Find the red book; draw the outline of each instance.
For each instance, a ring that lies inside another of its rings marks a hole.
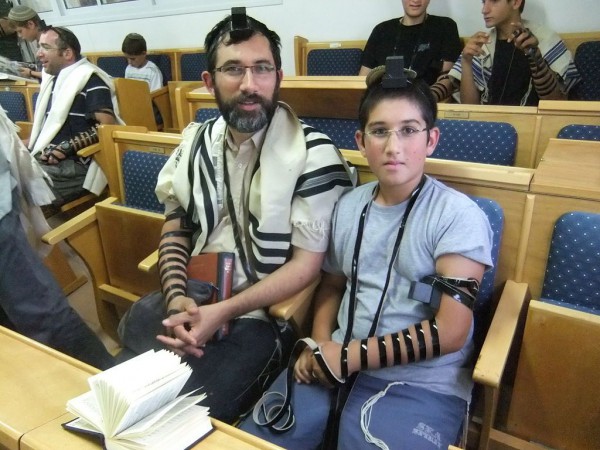
[[[212,303],[230,298],[232,294],[233,275],[235,258],[235,254],[231,252],[221,252],[219,253],[207,253],[191,257],[187,268],[188,278],[194,279],[211,283],[217,288],[213,297],[209,302]],[[225,324],[217,332],[215,337],[218,339],[229,333],[229,324]]]

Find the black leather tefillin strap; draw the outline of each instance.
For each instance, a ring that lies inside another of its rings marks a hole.
[[[409,293],[409,298],[428,304],[435,309],[439,309],[441,301],[441,296],[443,292],[472,310],[479,291],[479,281],[473,278],[459,278],[447,277],[439,275],[429,275],[424,277],[419,281],[411,282]],[[458,288],[465,288],[470,292],[466,292]]]
[[[282,433],[287,431],[295,424],[295,418],[291,402],[292,392],[294,380],[293,377],[295,364],[304,349],[308,347],[312,350],[316,360],[331,384],[336,385],[344,384],[344,380],[337,378],[322,356],[319,347],[313,339],[309,338],[305,338],[297,341],[294,347],[288,363],[285,392],[267,391],[255,405],[253,411],[253,420],[257,425],[269,427],[275,433]]]

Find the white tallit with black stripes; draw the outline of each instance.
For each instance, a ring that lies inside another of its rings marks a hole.
[[[260,280],[286,262],[290,255],[292,227],[309,227],[314,230],[320,230],[326,238],[329,234],[331,217],[335,203],[344,190],[352,186],[351,174],[340,153],[327,136],[300,122],[289,106],[280,103],[265,134],[258,165],[250,184],[248,207],[249,228],[243,230],[251,246],[250,263]],[[224,146],[227,129],[225,120],[221,117],[201,124],[191,124],[184,130],[182,143],[173,153],[159,175],[156,190],[157,198],[168,206],[170,202],[181,205],[188,213],[188,217],[200,228],[195,234],[193,254],[200,254],[218,220],[219,202],[224,202],[223,183]]]

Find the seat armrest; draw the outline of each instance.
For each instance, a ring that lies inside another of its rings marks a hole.
[[[82,149],[77,152],[77,155],[81,157],[88,157],[100,151],[101,147],[99,143],[95,143]]]
[[[90,224],[96,221],[96,211],[94,207],[87,210],[57,227],[45,234],[41,238],[43,242],[52,245],[56,244],[68,238]],[[114,203],[118,201],[118,199],[114,197],[110,197],[100,202],[101,204],[110,203]]]
[[[144,272],[151,272],[156,270],[158,263],[159,254],[158,250],[156,250],[138,264],[138,269]]]
[[[297,312],[302,308],[307,306],[311,302],[315,290],[320,281],[320,277],[317,277],[311,284],[293,296],[269,307],[269,312],[273,317],[284,320],[289,320]]]
[[[527,283],[518,283],[511,280],[507,280],[497,307],[474,369],[473,378],[475,382],[498,389],[499,387],[520,320],[525,310],[531,297]]]

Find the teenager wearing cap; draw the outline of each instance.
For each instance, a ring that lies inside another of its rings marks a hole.
[[[39,48],[38,44],[42,31],[45,27],[45,22],[39,16],[36,11],[29,7],[22,5],[16,5],[10,11],[7,17],[15,28],[19,37],[27,42],[31,47],[37,66],[35,70],[27,67],[23,67],[18,69],[23,77],[41,79],[42,75],[42,68],[39,59],[35,56]]]

